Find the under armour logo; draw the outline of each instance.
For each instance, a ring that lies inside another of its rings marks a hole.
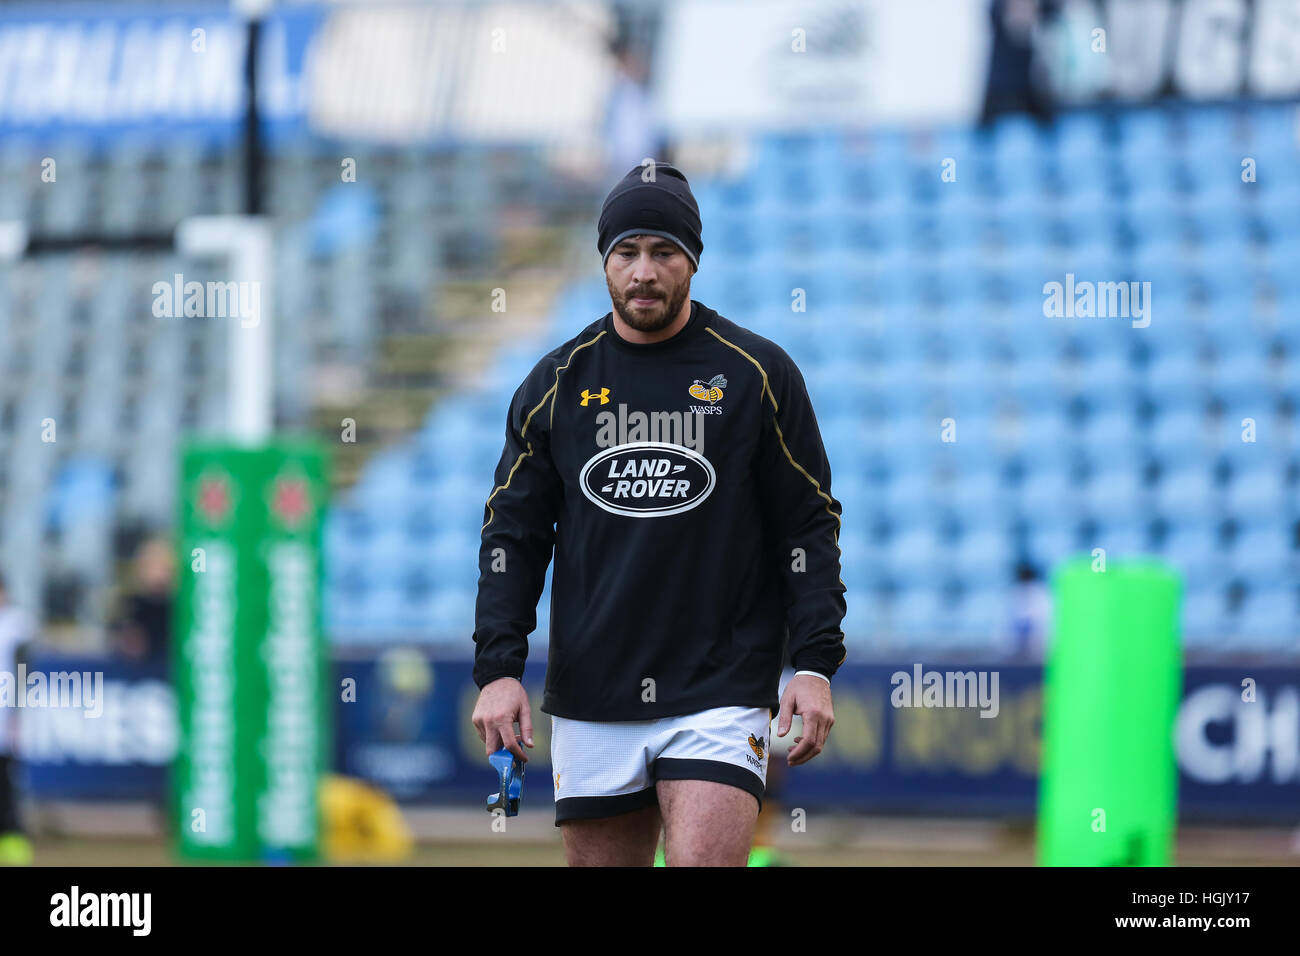
[[[593,393],[588,389],[583,389],[581,393],[582,399],[579,405],[586,407],[590,400],[599,399],[599,404],[603,405],[609,403],[609,387],[602,387],[598,393]]]

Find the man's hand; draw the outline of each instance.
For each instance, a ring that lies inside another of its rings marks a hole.
[[[793,714],[802,717],[802,735],[794,738],[795,745],[787,754],[788,765],[795,766],[806,762],[821,752],[834,722],[830,686],[825,680],[807,674],[792,676],[782,697],[778,719],[777,735],[783,737],[788,733],[792,724]]]
[[[519,744],[519,736],[528,748],[533,747],[530,705],[522,683],[515,678],[505,677],[493,681],[483,687],[472,716],[472,721],[481,740],[485,741],[487,757],[504,747],[523,762],[527,762],[528,758]],[[514,724],[517,719],[520,727],[519,735],[514,732]]]

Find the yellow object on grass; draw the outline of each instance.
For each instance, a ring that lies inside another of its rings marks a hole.
[[[409,856],[413,848],[414,840],[397,804],[380,790],[359,780],[339,775],[328,775],[323,778],[319,791],[323,832],[323,851],[328,860],[339,862],[392,862]]]
[[[0,865],[9,865],[24,866],[32,864],[34,856],[31,844],[23,835],[16,833],[7,833],[0,836]]]

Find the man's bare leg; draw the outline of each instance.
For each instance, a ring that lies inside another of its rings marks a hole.
[[[662,826],[658,807],[652,805],[635,811],[598,819],[565,821],[560,824],[567,863],[571,867],[586,866],[652,866]]]
[[[712,781],[692,780],[659,780],[656,785],[665,834],[665,862],[667,866],[746,866],[752,845],[759,808],[758,802],[752,794],[737,787]]]

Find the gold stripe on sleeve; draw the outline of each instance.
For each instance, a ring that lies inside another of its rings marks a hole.
[[[836,529],[833,533],[833,539],[842,561],[842,551],[838,544],[838,530],[842,527],[841,517],[830,508],[832,500],[828,494],[822,490],[819,482],[800,465],[794,458],[784,440],[776,415],[779,408],[769,383],[769,379],[761,363],[743,349],[718,334],[711,326],[706,330],[724,344],[735,350],[754,365],[761,374],[763,383],[763,393],[767,395],[773,406],[773,425],[781,448],[793,467],[812,484],[816,492],[825,502],[824,509],[836,519]],[[846,587],[840,577],[841,586]]]
[[[568,366],[576,352],[594,343],[606,334],[602,331],[592,339],[575,347],[568,357],[564,366],[557,367],[555,381],[539,402],[526,417],[520,433],[520,439],[524,440],[529,425],[533,416],[550,400],[551,404],[550,420],[553,425],[554,398],[557,393],[559,373]],[[510,471],[505,484],[495,488],[486,503],[490,517],[480,530],[481,535],[494,519],[495,513],[491,506],[491,502],[499,492],[508,489],[516,471],[524,459],[532,455],[533,449],[531,442],[526,442],[529,451],[520,454]]]
[[[554,405],[556,396],[558,395],[558,383],[560,372],[568,368],[575,354],[582,349],[592,345],[607,333],[603,330],[592,339],[575,347],[566,360],[563,366],[557,367],[555,381],[549,393],[551,397],[550,426],[553,426]]]

